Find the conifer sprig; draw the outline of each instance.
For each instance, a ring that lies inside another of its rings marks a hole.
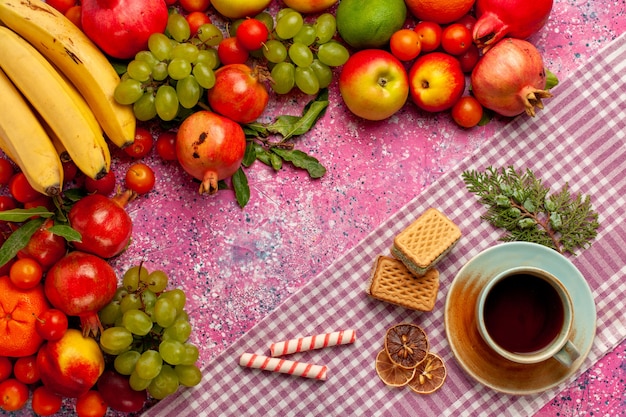
[[[567,182],[559,192],[550,194],[550,188],[543,185],[541,180],[529,169],[524,172],[518,172],[511,166],[499,170],[489,166],[484,172],[472,171],[464,171],[462,176],[469,192],[477,195],[481,204],[487,206],[487,212],[480,217],[495,226],[507,231],[500,241],[526,241],[541,244],[554,249],[561,253],[568,253],[575,255],[575,249],[588,247],[596,236],[599,225],[597,213],[592,210],[590,196],[571,195]]]

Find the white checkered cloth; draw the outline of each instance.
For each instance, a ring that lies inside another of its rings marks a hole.
[[[596,338],[588,358],[572,379],[594,363],[626,337],[624,318],[626,291],[621,284],[626,273],[626,226],[626,35],[622,35],[553,90],[555,97],[546,101],[546,107],[534,118],[521,116],[509,123],[473,156],[442,176],[438,181],[406,205],[258,324],[203,369],[204,378],[201,384],[160,402],[146,413],[152,416],[192,415],[197,416],[409,416],[531,415],[553,398],[566,384],[532,396],[507,396],[477,383],[456,364],[446,338],[444,326],[444,305],[448,287],[459,268],[482,250],[499,243],[502,232],[480,219],[484,209],[466,188],[461,176],[462,171],[513,166],[519,171],[529,168],[554,192],[568,182],[572,193],[590,195],[601,226],[592,246],[570,259],[588,280],[595,299],[598,317]],[[463,230],[462,240],[438,266],[441,274],[441,285],[435,308],[431,313],[416,312],[368,298],[364,289],[376,255],[389,252],[395,235],[429,207],[437,207]],[[388,388],[378,379],[373,361],[382,346],[386,329],[404,320],[424,327],[431,342],[431,351],[439,353],[448,365],[448,376],[443,388],[431,395],[420,396],[407,389]],[[343,329],[357,329],[357,341],[353,344],[301,353],[289,359],[328,365],[328,379],[324,382],[240,367],[238,361],[243,351],[268,354],[270,343],[294,337],[330,332]]]

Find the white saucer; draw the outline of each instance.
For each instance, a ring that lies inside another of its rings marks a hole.
[[[508,242],[489,248],[473,258],[460,270],[449,288],[445,306],[445,326],[447,338],[458,363],[469,375],[479,382],[495,390],[514,395],[524,395],[538,393],[558,385],[574,373],[581,365],[591,349],[596,329],[596,310],[594,300],[589,285],[578,269],[566,258],[554,250],[541,245],[525,242]],[[574,310],[574,320],[571,340],[578,348],[581,355],[569,369],[552,358],[536,364],[526,365],[515,363],[501,357],[485,344],[478,332],[475,319],[475,306],[478,295],[488,278],[501,271],[516,266],[530,266],[543,268],[560,279],[569,291],[573,302]]]

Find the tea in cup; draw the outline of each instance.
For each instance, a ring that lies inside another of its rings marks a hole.
[[[573,316],[572,300],[567,290],[560,280],[550,273],[535,267],[518,267],[506,270],[496,275],[488,281],[479,294],[476,312],[479,333],[490,348],[503,357],[515,362],[525,364],[537,363],[553,357],[568,368],[580,355],[579,351],[569,339],[572,330]]]

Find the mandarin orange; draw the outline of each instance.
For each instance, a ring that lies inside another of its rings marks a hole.
[[[0,281],[0,356],[15,357],[29,356],[35,354],[43,341],[36,331],[35,324],[38,316],[44,311],[50,308],[44,292],[43,286],[39,284],[33,288],[25,290],[17,288],[10,280],[8,276],[1,276]]]
[[[418,19],[424,21],[429,21],[441,24],[445,24],[453,22],[459,19],[468,13],[474,4],[476,0],[404,0],[410,12]]]

